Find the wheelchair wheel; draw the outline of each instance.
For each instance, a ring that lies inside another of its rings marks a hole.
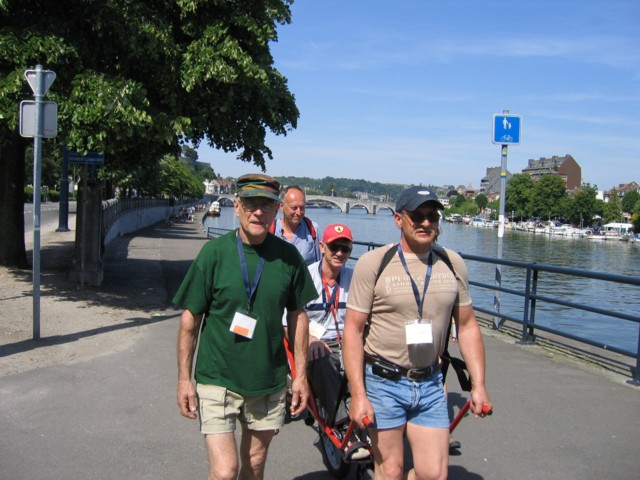
[[[343,478],[348,474],[350,466],[344,459],[342,453],[325,433],[320,433],[320,443],[323,461],[328,471],[336,478]]]
[[[359,466],[357,476],[356,478],[359,480],[374,480],[374,473],[373,464],[368,464],[370,465],[363,466]]]

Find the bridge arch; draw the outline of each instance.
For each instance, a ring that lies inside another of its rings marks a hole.
[[[340,209],[344,213],[349,213],[350,209],[358,207],[366,210],[367,214],[371,214],[375,215],[378,211],[387,210],[394,212],[394,206],[389,203],[372,200],[366,200],[342,197],[319,195],[307,195],[307,203],[314,203],[320,202],[332,205]],[[224,206],[232,205],[235,195],[233,194],[220,194],[216,199]]]

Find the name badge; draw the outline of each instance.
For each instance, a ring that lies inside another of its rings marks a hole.
[[[250,339],[253,337],[257,320],[242,313],[236,312],[229,330],[233,333],[244,337]]]
[[[419,323],[415,321],[406,323],[405,328],[407,345],[416,344],[432,344],[433,342],[432,322]]]
[[[312,320],[309,324],[309,335],[321,339],[325,333],[326,332],[326,328],[317,322]]]

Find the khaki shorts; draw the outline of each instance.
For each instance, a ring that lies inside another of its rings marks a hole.
[[[211,434],[232,432],[236,431],[236,420],[239,419],[242,425],[249,429],[258,431],[278,429],[284,427],[285,411],[285,403],[286,387],[274,393],[255,397],[246,397],[222,387],[214,385],[197,384],[197,393],[199,401],[199,407],[201,431],[204,434]]]

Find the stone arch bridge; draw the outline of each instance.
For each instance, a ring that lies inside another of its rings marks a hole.
[[[352,198],[316,195],[306,195],[307,203],[315,203],[330,204],[338,208],[344,213],[349,213],[352,208],[364,208],[368,214],[375,214],[381,210],[389,210],[394,213],[394,205],[390,203],[373,200],[364,200]],[[235,194],[220,194],[217,199],[224,205],[232,204]]]

